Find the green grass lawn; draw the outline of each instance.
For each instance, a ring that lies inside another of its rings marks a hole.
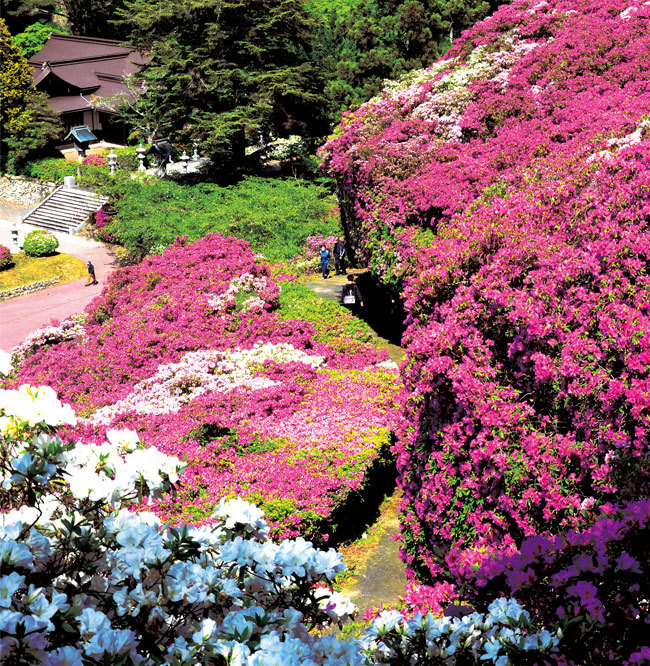
[[[85,277],[87,273],[84,261],[66,254],[58,253],[52,256],[40,257],[28,257],[22,252],[13,255],[15,266],[0,272],[0,291],[6,290],[34,282],[60,277],[60,283],[72,281]]]

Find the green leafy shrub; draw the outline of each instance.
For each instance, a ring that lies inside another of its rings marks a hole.
[[[365,343],[372,339],[372,331],[366,323],[352,315],[347,309],[335,302],[323,300],[307,287],[295,283],[285,282],[282,286],[280,294],[280,316],[284,319],[297,319],[312,322],[316,328],[315,341],[336,346],[338,341],[349,346],[352,340]]]
[[[103,187],[112,177],[108,166],[95,163],[83,164],[80,171],[80,175],[77,180],[78,185],[87,188],[93,189]]]
[[[136,153],[136,147],[128,147],[124,148],[120,148],[113,150],[117,158],[117,169],[122,171],[131,172],[137,171],[139,164]]]
[[[66,160],[62,158],[45,158],[25,163],[24,175],[36,179],[49,182],[62,182],[65,176],[76,176],[77,172],[77,167],[76,162]]]
[[[192,186],[164,180],[134,181],[126,177],[121,180],[113,178],[103,186],[103,191],[113,199],[114,217],[108,229],[133,256],[140,257],[169,246],[177,236],[187,235],[191,241],[215,232],[244,239],[249,242],[255,251],[274,261],[286,260],[300,253],[307,237],[317,234],[335,235],[341,232],[335,197],[325,188],[303,180],[273,180],[261,178],[248,178],[233,186],[225,187],[204,183]]]
[[[24,240],[23,249],[26,255],[33,257],[47,256],[55,253],[59,245],[59,241],[51,232],[44,230],[36,230],[27,234]]]
[[[13,266],[14,264],[13,258],[10,251],[8,247],[0,245],[0,271],[7,269]]]

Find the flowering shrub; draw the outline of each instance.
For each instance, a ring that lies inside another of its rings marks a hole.
[[[598,506],[648,497],[648,346],[650,327],[647,310],[650,195],[650,129],[648,100],[650,81],[645,61],[650,44],[650,5],[634,0],[516,1],[464,34],[440,62],[389,87],[383,95],[346,117],[324,150],[325,164],[338,181],[354,248],[386,282],[403,290],[407,311],[404,418],[397,447],[401,488],[403,552],[411,570],[425,581],[456,578],[491,555],[513,553],[526,537],[588,527]]]
[[[220,498],[239,496],[254,502],[264,510],[274,536],[307,536],[321,543],[328,539],[338,515],[351,500],[357,502],[367,485],[380,484],[393,465],[388,449],[398,420],[395,401],[399,384],[395,367],[383,352],[366,344],[367,330],[335,303],[317,312],[310,291],[308,297],[294,284],[273,280],[268,267],[258,264],[247,243],[212,235],[189,246],[180,241],[162,255],[149,257],[142,264],[114,272],[102,294],[87,309],[85,317],[38,331],[13,351],[18,383],[53,385],[81,416],[69,435],[98,443],[105,441],[107,431],[124,428],[136,431],[144,444],[187,461],[177,493],[145,504],[165,521],[199,523],[208,520]]]
[[[0,270],[4,270],[9,268],[14,265],[14,262],[11,253],[10,249],[6,246],[0,245]]]
[[[55,235],[48,231],[44,230],[35,230],[30,232],[25,236],[23,244],[23,249],[26,255],[33,257],[47,256],[55,253],[59,245],[59,242]]]
[[[82,160],[81,165],[88,165],[100,167],[106,165],[108,161],[106,157],[100,155],[94,154],[89,154]]]
[[[97,237],[102,241],[110,243],[114,243],[116,240],[112,233],[105,228],[110,225],[112,218],[103,208],[95,213],[94,217],[94,221],[97,232]]]
[[[487,604],[497,591],[516,597],[526,608],[530,608],[535,622],[559,627],[565,638],[564,657],[578,663],[623,662],[635,663],[632,654],[642,646],[646,659],[650,650],[647,629],[650,619],[649,585],[647,573],[650,567],[647,545],[650,534],[650,500],[645,499],[622,506],[603,505],[595,524],[584,532],[568,531],[565,535],[550,537],[533,537],[525,540],[516,554],[487,561],[477,571],[470,568],[466,571],[465,588],[473,598]],[[636,663],[644,663],[641,656]]]
[[[338,552],[318,550],[302,539],[286,540],[278,545],[268,539],[268,528],[259,509],[238,499],[218,503],[210,527],[170,529],[149,512],[134,513],[123,507],[136,493],[154,493],[175,474],[179,461],[166,457],[130,459],[122,468],[116,450],[75,443],[64,444],[54,430],[64,424],[74,425],[76,417],[68,405],[62,405],[49,387],[23,387],[0,392],[2,504],[18,507],[0,516],[0,657],[4,663],[46,663],[55,666],[90,663],[170,664],[225,663],[258,666],[271,663],[367,666],[377,663],[482,663],[486,658],[503,665],[525,652],[528,659],[540,659],[557,653],[560,634],[534,628],[526,611],[513,600],[500,599],[491,604],[487,612],[452,620],[418,616],[407,622],[397,613],[384,612],[376,618],[358,642],[308,631],[347,619],[355,607],[328,585],[345,567]],[[92,462],[106,494],[68,480],[76,478],[75,462]],[[138,438],[130,430],[109,432],[111,443],[131,451]],[[6,360],[0,353],[0,367],[5,368]]]

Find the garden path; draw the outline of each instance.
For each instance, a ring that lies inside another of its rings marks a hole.
[[[8,351],[22,342],[28,334],[49,324],[53,319],[61,321],[82,311],[91,300],[101,292],[102,284],[108,276],[117,266],[114,254],[100,243],[65,234],[55,234],[60,241],[59,250],[85,261],[90,260],[94,264],[99,285],[84,287],[84,280],[79,280],[9,300],[0,303],[0,348]],[[11,247],[11,227],[25,212],[25,207],[0,201],[0,244]],[[34,228],[23,224],[18,239],[22,243],[23,236]]]
[[[364,537],[350,547],[350,551],[354,550],[354,574],[344,582],[343,591],[358,606],[361,617],[367,610],[384,605],[394,605],[404,593],[407,580],[404,566],[399,557],[399,545],[394,539],[399,530],[398,507],[399,494],[397,490],[384,504],[376,523],[368,529]],[[311,281],[305,284],[324,300],[338,300],[341,288],[347,281],[347,276],[331,276],[326,280]],[[402,348],[379,336],[373,331],[375,337],[374,342],[388,351],[392,360],[399,363],[406,355]],[[342,547],[345,556],[347,548]],[[359,274],[358,270],[349,272]]]

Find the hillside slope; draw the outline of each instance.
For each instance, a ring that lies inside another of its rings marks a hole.
[[[404,366],[406,426],[398,443],[400,482],[404,491],[402,526],[404,554],[413,572],[423,580],[456,579],[491,555],[513,553],[526,537],[588,527],[612,504],[649,497],[650,301],[650,3],[633,0],[517,0],[463,35],[443,60],[387,88],[383,95],[345,118],[323,151],[324,163],[338,181],[348,230],[360,257],[406,298],[408,359]]]

